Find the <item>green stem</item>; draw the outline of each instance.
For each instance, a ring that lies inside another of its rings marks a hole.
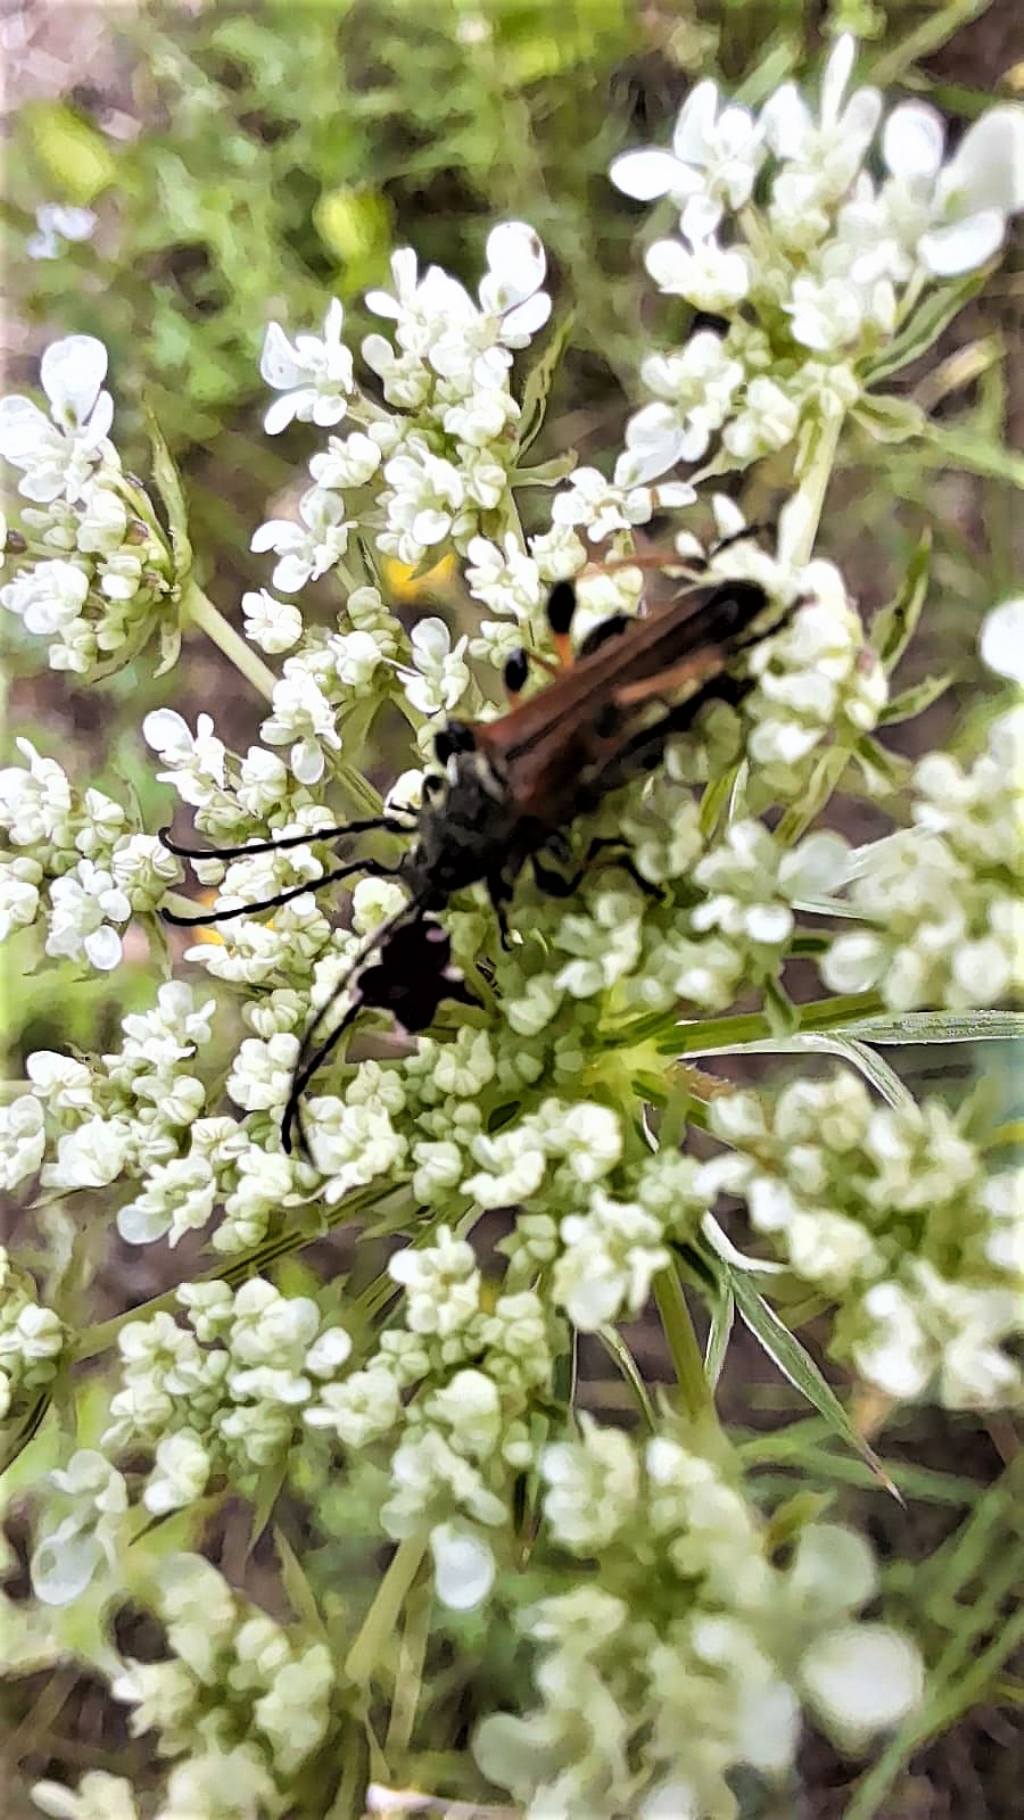
[[[634,1047],[652,1041],[659,1050],[680,1056],[716,1049],[734,1049],[773,1034],[770,1020],[764,1012],[738,1013],[700,1020],[680,1020],[678,1012],[650,1014],[602,1034],[609,1047]],[[839,1028],[885,1012],[886,1006],[879,992],[841,995],[796,1006],[796,1029],[800,1031],[819,1031]]]
[[[402,1540],[386,1571],[362,1626],[345,1661],[345,1674],[360,1686],[369,1681],[386,1644],[392,1638],[403,1603],[420,1569],[427,1550],[426,1536],[417,1534]]]
[[[653,1285],[655,1299],[679,1388],[681,1404],[686,1415],[699,1426],[717,1425],[712,1393],[704,1369],[702,1354],[696,1337],[678,1273],[674,1265],[669,1265],[654,1278]]]
[[[219,610],[190,576],[184,583],[182,598],[182,619],[203,631],[231,661],[239,671],[268,701],[272,700],[277,679],[236,630],[228,623]]]

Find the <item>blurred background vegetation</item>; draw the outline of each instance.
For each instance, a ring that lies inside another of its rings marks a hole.
[[[1024,91],[1020,0],[343,0],[22,0],[4,11],[9,66],[4,261],[12,299],[4,328],[9,391],[34,387],[39,350],[57,333],[92,332],[109,346],[119,445],[128,465],[148,469],[141,402],[149,401],[183,470],[207,588],[236,625],[242,588],[266,584],[269,569],[247,549],[253,527],[304,485],[308,429],[266,440],[258,359],[266,321],[316,327],[332,294],[345,300],[354,344],[365,329],[360,294],[386,277],[390,251],[408,243],[476,288],[486,233],[501,218],[529,219],[549,249],[557,326],[572,319],[538,458],[572,447],[593,461],[617,447],[644,348],[686,336],[686,307],[654,296],[643,275],[642,245],[665,225],[615,192],[605,175],[612,154],[628,145],[666,139],[687,88],[709,74],[754,106],[784,80],[812,76],[832,35],[853,28],[863,40],[862,75],[900,94],[925,96],[948,113],[953,134],[989,104]],[[885,1438],[911,1504],[902,1512],[805,1420],[777,1431],[798,1403],[756,1350],[731,1350],[724,1406],[749,1423],[748,1458],[774,1495],[796,1466],[874,1535],[933,1661],[944,1661],[932,1742],[903,1728],[884,1773],[879,1812],[895,1820],[962,1820],[1019,1813],[1019,1732],[991,1700],[1021,1701],[1022,1683],[1000,1657],[988,1679],[970,1681],[972,1658],[997,1627],[1000,1604],[985,1597],[986,1563],[1004,1548],[1011,1521],[1004,1471],[1012,1440],[996,1426],[910,1411]],[[931,606],[902,684],[948,668],[957,683],[922,720],[892,731],[891,749],[911,756],[974,721],[977,624],[1020,575],[1023,393],[1019,358],[1024,291],[1018,244],[927,360],[898,381],[936,413],[933,439],[923,448],[852,439],[827,508],[822,542],[869,613],[892,595],[925,529],[933,536]],[[156,784],[138,732],[143,711],[166,701],[190,717],[215,702],[219,730],[237,747],[254,737],[262,707],[201,637],[188,640],[178,671],[154,684],[149,659],[88,690],[38,668],[38,653],[8,625],[9,734],[26,733],[77,777],[139,800],[147,826],[167,819],[168,793]],[[113,980],[9,964],[5,981],[10,1048],[114,1048],[120,1017],[151,999],[156,961],[142,940]],[[28,1676],[5,1702],[34,1774],[74,1775],[127,1749],[144,1765],[146,1743],[127,1745],[117,1708],[81,1717],[98,1690],[70,1682],[65,1714],[37,1737],[32,1716],[40,1690]],[[308,1565],[317,1589],[357,1584],[367,1563],[360,1488],[320,1482],[295,1489],[317,1509],[321,1546]],[[190,1266],[150,1248],[116,1256],[97,1286],[97,1318],[154,1293]],[[439,1695],[471,1715],[504,1669],[467,1617]],[[851,1768],[812,1744],[804,1768],[814,1820],[845,1814]],[[93,237],[36,258],[37,209],[58,202],[95,211]],[[1018,1091],[998,1045],[985,1045],[982,1071],[996,1111],[1008,1117]],[[918,1088],[963,1093],[963,1078],[928,1054],[901,1057]],[[744,502],[750,516],[771,518],[787,470],[762,463]],[[883,827],[871,804],[845,799],[840,820],[854,841]],[[613,1393],[597,1364],[583,1398],[604,1409]],[[637,1332],[633,1349],[657,1377],[652,1337]],[[371,758],[383,774],[394,768],[384,732]],[[394,576],[413,616],[425,597]],[[296,1261],[286,1289],[317,1281]],[[461,600],[450,582],[442,607],[457,619]]]

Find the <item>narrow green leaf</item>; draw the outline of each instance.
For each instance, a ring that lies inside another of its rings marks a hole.
[[[915,549],[900,587],[894,598],[876,614],[870,629],[870,643],[878,654],[887,673],[892,671],[905,651],[914,633],[926,596],[929,578],[932,538],[930,527],[925,529]]]
[[[853,1065],[892,1107],[909,1109],[915,1104],[913,1096],[888,1064],[867,1046],[867,1041],[845,1034],[797,1031],[790,1035],[771,1036],[738,1046],[733,1052],[772,1054],[817,1053],[832,1055]],[[859,1027],[861,1039],[880,1040],[865,1028]],[[697,1051],[696,1055],[713,1052]]]
[[[516,467],[510,474],[510,484],[516,487],[536,486],[550,488],[559,485],[576,467],[578,458],[575,450],[568,450],[563,453],[542,464],[528,468]]]
[[[276,1523],[273,1527],[273,1541],[280,1565],[282,1584],[296,1617],[303,1622],[314,1636],[326,1641],[326,1633],[318,1602],[300,1561],[280,1526]]]
[[[575,310],[570,310],[555,328],[548,344],[535,363],[526,379],[521,400],[520,433],[516,458],[521,459],[538,435],[543,425],[548,399],[554,378],[574,329],[576,317]]]
[[[800,1342],[757,1291],[742,1271],[732,1271],[729,1277],[741,1319],[786,1378],[824,1419],[833,1433],[864,1460],[872,1472],[899,1503],[903,1500],[872,1449],[856,1431],[844,1407]]]
[[[817,762],[806,789],[798,801],[790,806],[781,817],[776,833],[778,841],[785,847],[793,846],[807,831],[827,804],[840,782],[852,755],[847,747],[835,745],[829,747]]]
[[[910,440],[924,433],[927,427],[927,418],[921,407],[912,399],[893,395],[869,393],[863,396],[852,412],[855,421],[875,440],[885,443],[898,443]]]
[[[710,1324],[705,1348],[704,1363],[705,1373],[712,1390],[717,1388],[723,1367],[735,1319],[735,1298],[729,1284],[723,1279],[716,1299],[710,1309]]]
[[[188,513],[178,471],[154,414],[149,406],[145,404],[144,413],[148,437],[151,445],[153,478],[165,510],[170,534],[175,576],[179,583],[187,576],[191,568],[193,551],[188,531]]]
[[[654,1434],[657,1429],[657,1423],[646,1385],[633,1357],[617,1329],[609,1325],[597,1330],[597,1336],[631,1391],[641,1415],[649,1431]]]
[[[889,377],[924,354],[940,336],[948,324],[985,283],[987,274],[983,271],[973,273],[956,284],[940,286],[930,292],[910,319],[888,345],[884,353],[864,371],[865,386],[870,387]]]
[[[883,1015],[852,1022],[848,1027],[849,1033],[870,1043],[885,1045],[943,1043],[988,1040],[1004,1040],[1024,1037],[1024,1012],[983,1009],[967,1012],[940,1011],[930,1012],[911,1012],[895,1015]]]
[[[911,762],[899,755],[888,751],[871,735],[865,734],[858,739],[854,748],[854,754],[862,770],[869,788],[875,793],[886,794],[901,790],[907,784],[913,768]]]
[[[951,672],[941,675],[928,677],[892,698],[879,715],[879,725],[892,725],[907,721],[922,713],[943,695],[955,680]]]
[[[926,430],[929,445],[938,452],[946,464],[1024,489],[1024,457],[999,442],[966,428],[948,427],[931,423]]]

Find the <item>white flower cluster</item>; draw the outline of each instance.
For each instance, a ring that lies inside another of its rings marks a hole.
[[[182,982],[168,982],[159,989],[155,1007],[147,1013],[130,1013],[124,1020],[124,1043],[119,1053],[94,1058],[92,1065],[56,1051],[35,1051],[28,1059],[29,1090],[4,1109],[0,1123],[0,1174],[8,1189],[42,1171],[42,1186],[65,1193],[109,1187],[121,1177],[135,1178],[177,1156],[186,1128],[198,1132],[197,1120],[207,1096],[203,1082],[190,1071],[197,1049],[210,1039],[213,1000],[196,1007],[190,987]],[[183,1231],[189,1222],[187,1213],[178,1216]]]
[[[1015,708],[992,723],[985,751],[966,769],[954,755],[934,752],[919,762],[914,776],[913,827],[882,839],[855,856],[849,901],[866,926],[838,935],[821,967],[824,980],[835,992],[858,991],[875,987],[893,1010],[942,1005],[959,1010],[996,1004],[1024,988],[1024,913],[1020,894],[1024,871],[1024,822],[1019,781],[1024,750],[1024,709]]]
[[[40,378],[50,407],[48,416],[26,396],[14,395],[0,399],[0,456],[21,472],[19,528],[7,541],[16,563],[14,576],[0,590],[0,604],[21,619],[27,632],[48,639],[50,667],[88,678],[134,654],[148,638],[171,591],[173,571],[170,553],[148,501],[126,477],[109,437],[114,405],[103,385],[107,368],[107,350],[92,336],[71,336],[52,344],[43,355]]]
[[[886,120],[879,144],[886,177],[878,184],[865,168],[883,115],[883,97],[871,87],[848,93],[856,46],[849,35],[838,38],[824,72],[816,115],[792,82],[773,92],[759,114],[722,98],[713,80],[694,87],[680,111],[671,148],[626,152],[611,165],[611,178],[624,193],[644,202],[667,196],[680,212],[680,237],[655,241],[646,251],[647,269],[661,291],[725,319],[723,335],[702,328],[677,352],[648,357],[641,374],[654,399],[632,418],[617,478],[636,487],[655,481],[679,462],[701,460],[715,432],[722,435],[717,469],[743,466],[794,441],[803,424],[840,417],[861,395],[866,366],[879,347],[905,324],[927,283],[977,269],[1001,247],[1009,217],[1024,207],[1024,108],[997,106],[971,126],[951,159],[943,164],[944,124],[935,110],[917,101],[900,103]]]
[[[98,788],[76,792],[58,761],[40,755],[26,738],[15,742],[26,764],[0,769],[0,828],[6,833],[10,847],[0,855],[0,942],[17,929],[40,924],[45,930],[45,953],[55,958],[66,958],[106,972],[118,966],[122,957],[121,931],[134,915],[151,914],[181,875],[181,867],[155,836],[132,829],[129,813]]]
[[[915,1648],[899,1631],[854,1616],[876,1593],[877,1575],[870,1548],[847,1528],[822,1523],[804,1527],[786,1569],[770,1563],[756,1519],[741,1495],[711,1462],[665,1434],[639,1447],[622,1432],[597,1427],[583,1417],[581,1439],[553,1444],[542,1455],[544,1538],[556,1551],[588,1562],[587,1584],[543,1599],[525,1611],[520,1624],[538,1652],[534,1679],[542,1704],[522,1717],[502,1713],[484,1719],[475,1736],[474,1753],[487,1778],[512,1792],[531,1820],[553,1813],[584,1814],[602,1820],[625,1812],[692,1820],[736,1811],[728,1777],[742,1765],[773,1779],[792,1766],[805,1705],[849,1748],[911,1711],[922,1694],[922,1667]]]
[[[55,1313],[39,1303],[32,1278],[14,1264],[6,1247],[0,1245],[0,1422],[23,1403],[25,1396],[45,1386],[53,1377],[65,1344],[65,1327]]]
[[[1014,1168],[986,1175],[981,1155],[955,1118],[936,1100],[897,1109],[874,1104],[863,1082],[850,1071],[826,1082],[794,1082],[769,1106],[752,1092],[733,1093],[711,1101],[710,1128],[735,1149],[702,1167],[698,1180],[709,1199],[719,1190],[744,1197],[754,1229],[793,1272],[837,1305],[832,1348],[867,1380],[892,1398],[921,1398],[935,1382],[940,1402],[950,1408],[985,1409],[1020,1403],[1024,1383],[1012,1346],[1024,1332],[1024,1173]]]
[[[155,1729],[161,1757],[181,1759],[169,1771],[152,1820],[234,1820],[258,1814],[272,1820],[290,1808],[295,1776],[330,1731],[336,1671],[325,1643],[281,1624],[234,1592],[219,1572],[200,1556],[177,1554],[163,1562],[151,1601],[166,1630],[171,1658],[154,1662],[127,1659],[110,1683],[114,1698],[131,1708],[130,1727],[133,1737]],[[50,1781],[35,1784],[32,1796],[43,1813],[65,1820],[138,1820],[136,1797],[129,1780],[99,1772],[89,1772],[74,1791]]]
[[[121,1385],[109,1404],[111,1420],[102,1441],[111,1450],[141,1444],[154,1450],[154,1463],[141,1494],[145,1509],[159,1515],[188,1506],[202,1496],[212,1477],[227,1471],[235,1483],[281,1457],[297,1435],[302,1412],[346,1361],[352,1342],[342,1327],[324,1322],[310,1297],[283,1295],[262,1278],[252,1278],[234,1292],[220,1281],[181,1284],[174,1297],[187,1318],[182,1326],[167,1312],[128,1323],[119,1334]]]

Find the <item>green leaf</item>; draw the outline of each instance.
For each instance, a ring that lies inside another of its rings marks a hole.
[[[795,1032],[791,1035],[770,1036],[739,1046],[745,1054],[779,1054],[822,1053],[832,1055],[853,1065],[893,1108],[910,1109],[915,1105],[913,1096],[888,1064],[867,1046],[868,1042],[878,1040],[866,1026],[856,1026],[862,1041],[848,1034],[817,1032]]]
[[[723,1278],[720,1282],[718,1294],[710,1309],[710,1324],[705,1348],[704,1363],[705,1374],[712,1389],[716,1389],[719,1382],[733,1328],[735,1313],[735,1297],[727,1281]]]
[[[631,1391],[640,1413],[650,1433],[657,1432],[657,1423],[646,1385],[633,1357],[617,1329],[609,1325],[597,1330],[597,1337],[609,1355]]]
[[[569,450],[564,453],[532,468],[514,468],[509,477],[511,485],[517,487],[537,486],[550,488],[557,485],[573,472],[578,460],[577,451]]]
[[[274,1544],[281,1570],[281,1580],[287,1597],[297,1618],[302,1621],[315,1637],[326,1641],[326,1631],[318,1602],[300,1561],[280,1526],[275,1524],[272,1531]]]
[[[791,805],[781,817],[776,832],[777,838],[784,847],[792,847],[810,827],[827,804],[839,784],[850,761],[851,753],[847,747],[834,745],[828,748],[817,762],[806,790],[797,802]]]
[[[844,1407],[800,1342],[753,1286],[743,1271],[729,1272],[731,1286],[741,1319],[786,1378],[824,1419],[832,1432],[863,1459],[873,1473],[898,1502],[904,1501],[872,1449],[856,1431]]]
[[[178,471],[156,419],[148,405],[143,406],[148,437],[151,445],[153,478],[166,513],[171,542],[175,578],[180,583],[189,575],[193,553],[188,531],[188,516],[186,503]]]
[[[929,293],[910,319],[891,341],[877,360],[869,365],[863,375],[866,386],[870,386],[890,376],[921,356],[929,349],[967,302],[979,292],[986,281],[986,272],[974,272],[956,284],[942,286]]]
[[[892,600],[876,614],[870,629],[870,642],[888,674],[893,670],[906,649],[913,635],[925,600],[929,579],[932,537],[930,528],[926,527],[911,558],[899,590]]]
[[[1024,1037],[1024,1011],[981,1009],[967,1012],[942,1011],[908,1012],[897,1015],[884,1015],[853,1021],[848,1027],[849,1032],[869,1043],[889,1045],[936,1043],[1014,1039]]]
[[[854,408],[853,417],[877,442],[896,443],[910,440],[925,433],[928,421],[922,408],[913,399],[887,394],[865,394]]]
[[[870,735],[865,734],[858,739],[854,748],[854,754],[863,772],[867,784],[872,793],[885,794],[899,791],[906,786],[913,768],[910,761],[897,754],[890,753]]]
[[[1002,444],[967,427],[948,427],[931,423],[926,430],[929,446],[938,452],[946,464],[1024,489],[1024,457]]]
[[[534,364],[525,381],[521,403],[520,432],[517,450],[517,459],[521,459],[538,435],[543,425],[548,399],[554,378],[575,327],[576,311],[571,309],[556,326],[547,345]]]
[[[955,680],[951,672],[941,675],[928,677],[892,698],[879,715],[879,725],[892,725],[912,719],[923,712],[944,694]]]
[[[159,662],[153,673],[155,679],[162,676],[172,669],[177,661],[182,641],[181,629],[179,623],[163,620],[159,628],[159,641],[160,657]]]

